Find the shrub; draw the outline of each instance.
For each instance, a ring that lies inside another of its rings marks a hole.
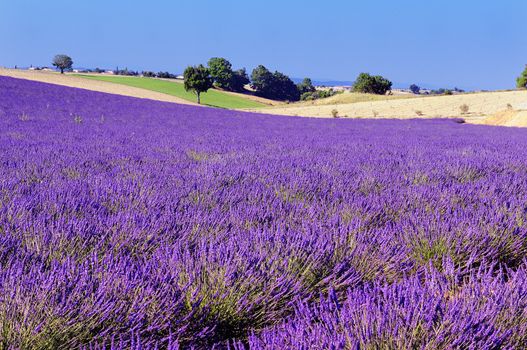
[[[313,85],[311,79],[307,78],[306,78],[301,82],[303,83],[298,84],[297,87],[301,95],[312,93],[316,91],[316,89]]]
[[[169,79],[175,79],[178,77],[174,74],[172,74],[166,71],[167,72],[163,72],[161,71],[155,74],[157,75],[154,75],[158,78]]]
[[[356,80],[353,86],[353,91],[358,92],[365,93],[369,93],[383,95],[387,93],[385,92],[391,91],[392,82],[379,75],[373,76],[367,73],[361,73]]]
[[[306,92],[301,95],[300,99],[304,101],[310,101],[319,99],[326,98],[333,96],[337,94],[342,93],[342,91],[336,91],[332,89],[328,89],[330,90],[316,90],[312,92]]]
[[[462,113],[463,114],[467,114],[469,111],[469,106],[467,104],[463,104],[459,107]]]
[[[338,111],[337,109],[333,109],[331,112],[331,113],[333,117],[333,118],[337,118],[339,117],[338,115]]]
[[[139,74],[139,72],[131,70],[128,70],[128,68],[123,69],[125,70],[119,70],[118,68],[114,71],[114,75],[132,76],[138,76]]]

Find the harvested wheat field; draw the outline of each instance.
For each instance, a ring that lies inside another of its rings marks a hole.
[[[407,98],[383,96],[384,100],[364,101],[352,103],[319,104],[293,104],[283,107],[266,109],[266,113],[318,117],[332,117],[332,111],[336,110],[339,117],[364,118],[454,118],[460,117],[469,122],[480,122],[498,112],[511,108],[518,110],[527,109],[527,91],[506,91],[502,92],[494,92],[476,93],[447,96],[438,96]],[[469,108],[467,112],[462,111],[463,104]]]
[[[158,92],[114,83],[88,79],[67,74],[62,74],[46,71],[35,71],[7,69],[0,68],[0,76],[5,76],[42,82],[71,87],[120,95],[156,100],[160,101],[194,105],[196,104],[181,98]]]
[[[502,111],[495,114],[481,121],[477,122],[478,124],[489,125],[496,125],[514,127],[527,127],[527,110],[505,110],[507,111]]]

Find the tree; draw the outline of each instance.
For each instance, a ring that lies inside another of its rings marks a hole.
[[[201,65],[195,66],[190,66],[185,69],[184,74],[184,87],[186,91],[193,91],[197,96],[197,101],[199,105],[201,102],[200,97],[201,93],[206,92],[213,86],[213,81],[207,68],[200,64]]]
[[[369,93],[383,95],[388,91],[390,91],[392,86],[392,82],[379,75],[373,76],[367,73],[361,73],[356,80],[352,91],[364,93]]]
[[[279,100],[296,101],[300,100],[300,93],[298,89],[296,84],[286,75],[276,71],[273,75],[273,81],[272,92],[271,96],[275,99]]]
[[[243,68],[233,72],[231,87],[232,91],[241,92],[245,91],[245,85],[249,84],[251,82],[250,81],[245,68]]]
[[[300,94],[298,88],[290,78],[284,74],[277,71],[275,73],[271,73],[267,68],[262,65],[260,65],[254,69],[251,75],[252,86],[256,91],[257,95],[270,99],[281,100],[298,101],[300,98]]]
[[[270,90],[270,89],[273,84],[273,75],[264,65],[260,65],[253,70],[251,76],[251,85],[254,90],[259,94],[267,94]]]
[[[415,94],[420,94],[420,87],[418,85],[414,84],[411,84],[409,88],[412,93]]]
[[[72,58],[68,56],[63,54],[58,54],[53,58],[52,65],[60,69],[62,75],[64,72],[64,70],[70,70],[72,67],[73,63]]]
[[[222,89],[231,90],[232,88],[233,75],[232,66],[230,62],[224,58],[214,57],[209,60],[208,64],[208,68],[211,76],[214,81],[214,85]]]
[[[525,68],[525,69],[517,79],[517,87],[520,88],[527,88],[527,64]]]
[[[301,95],[306,93],[310,93],[315,92],[316,88],[313,85],[311,79],[307,78],[305,78],[301,83],[297,85],[298,90]]]

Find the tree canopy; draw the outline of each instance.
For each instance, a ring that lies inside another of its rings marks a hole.
[[[233,72],[232,80],[231,85],[231,89],[232,91],[241,92],[245,91],[245,85],[246,85],[250,83],[250,81],[245,68],[243,68]]]
[[[409,88],[412,93],[415,94],[419,94],[421,89],[418,85],[414,84],[411,84]]]
[[[369,93],[383,95],[390,91],[392,86],[392,82],[383,77],[379,75],[373,76],[367,73],[361,73],[356,80],[352,91],[364,93]]]
[[[200,97],[201,93],[206,92],[213,86],[213,79],[211,78],[209,70],[201,64],[197,66],[190,66],[185,69],[184,74],[184,87],[186,91],[193,91],[197,96],[197,101],[199,105],[201,102]]]
[[[277,71],[275,73],[271,73],[265,66],[260,65],[254,69],[251,75],[252,85],[258,95],[267,98],[277,100],[298,101],[300,98],[300,93],[294,82],[286,75]]]
[[[309,78],[304,78],[302,82],[299,84],[297,86],[298,89],[300,94],[302,95],[306,93],[311,93],[315,91],[316,90],[312,83],[312,80]]]
[[[53,57],[52,65],[60,69],[62,75],[64,72],[64,70],[70,70],[72,67],[73,63],[72,58],[64,54],[59,54]]]
[[[214,85],[221,89],[231,90],[232,86],[233,76],[232,65],[227,59],[218,57],[214,57],[209,60],[208,64],[208,68],[211,76],[214,81]]]

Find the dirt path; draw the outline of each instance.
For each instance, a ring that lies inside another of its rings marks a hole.
[[[174,96],[144,89],[127,86],[119,84],[95,80],[77,77],[67,74],[62,75],[54,72],[5,69],[0,68],[0,75],[54,84],[108,93],[148,99],[184,104],[197,105],[196,104]]]

